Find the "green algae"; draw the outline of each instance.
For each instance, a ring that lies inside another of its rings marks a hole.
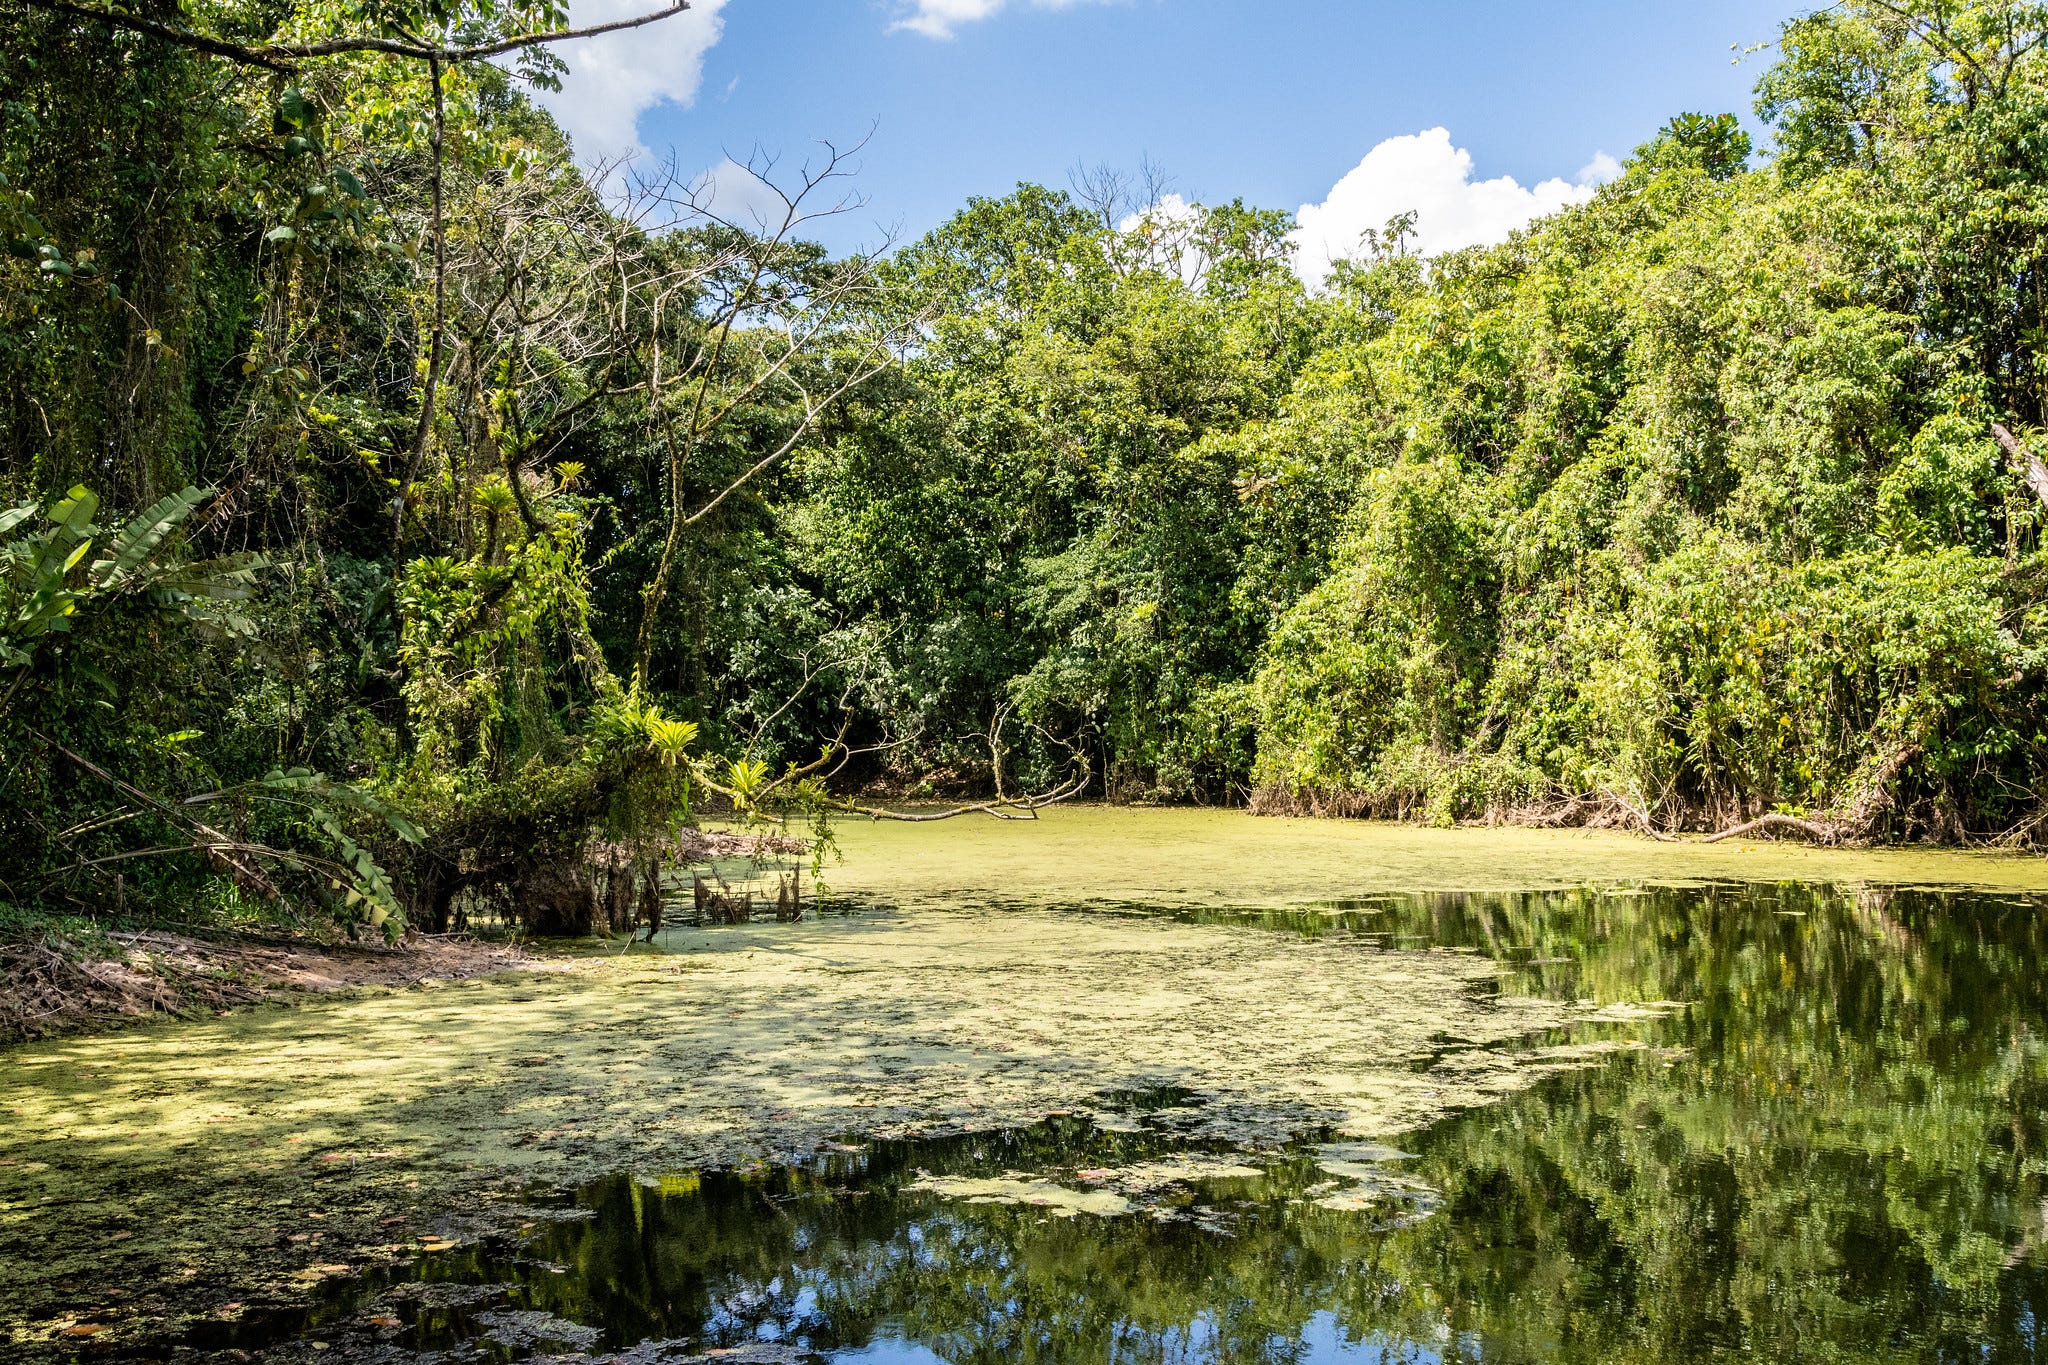
[[[990,899],[1027,904],[1140,903],[1155,907],[1270,907],[1349,899],[1378,893],[1507,891],[1590,886],[1682,885],[1721,881],[1955,886],[2048,892],[2048,857],[1947,849],[1823,849],[1765,841],[1665,844],[1616,832],[1503,828],[1434,829],[1396,823],[1255,817],[1238,810],[1072,806],[1047,809],[1038,820],[961,819],[931,826],[848,820],[835,826],[844,861],[827,869],[835,893],[902,904],[986,904]]]
[[[1484,959],[1125,915],[923,909],[775,925],[670,932],[658,951],[576,959],[543,971],[14,1049],[0,1087],[0,1248],[14,1252],[54,1234],[59,1251],[14,1273],[0,1300],[18,1342],[44,1341],[61,1321],[164,1324],[179,1310],[304,1292],[307,1267],[376,1263],[431,1232],[454,1240],[490,1228],[491,1201],[526,1182],[570,1184],[621,1168],[660,1172],[804,1155],[848,1132],[884,1136],[1028,1124],[1056,1111],[1090,1111],[1104,1092],[1184,1085],[1208,1097],[1189,1131],[1203,1140],[1273,1146],[1314,1125],[1367,1136],[1399,1131],[1515,1091],[1578,1060],[1545,1055],[1538,1036],[1593,1012],[1569,1003],[1501,994]],[[138,1314],[94,1291],[114,1266],[161,1307]],[[379,1214],[409,1219],[386,1231]]]
[[[1055,1217],[1073,1217],[1078,1215],[1113,1216],[1129,1213],[1133,1206],[1127,1197],[1112,1191],[1079,1189],[1052,1181],[1027,1179],[1009,1175],[1001,1177],[926,1176],[909,1187],[913,1190],[932,1193],[973,1204],[1014,1204],[1041,1209]]]
[[[522,1218],[522,1191],[625,1170],[671,1174],[806,1157],[848,1137],[1011,1128],[1061,1112],[1105,1114],[1104,1094],[1176,1087],[1203,1099],[1182,1117],[1188,1141],[1269,1150],[1308,1129],[1351,1140],[1393,1136],[1523,1094],[1539,1078],[1637,1056],[1688,995],[1688,960],[1671,954],[1670,893],[1630,889],[1734,880],[1974,885],[2018,892],[2048,883],[2042,860],[1980,854],[1817,851],[1786,846],[1675,848],[1610,835],[1258,820],[1231,812],[1070,809],[1036,822],[843,826],[832,894],[870,909],[802,924],[669,931],[656,949],[582,956],[517,976],[444,984],[10,1050],[0,1081],[0,1327],[18,1351],[63,1358],[68,1330],[106,1327],[104,1340],[140,1339],[319,1294],[347,1270],[406,1261],[429,1233],[464,1248]],[[1419,1195],[1408,1176],[1362,1167],[1310,1201],[1333,1215]],[[1372,913],[1316,912],[1336,933],[1259,933],[1244,918],[1297,928],[1282,908],[1380,895]],[[1874,942],[1913,944],[1880,892],[1854,893],[1848,918]],[[1620,889],[1605,895],[1391,897],[1395,890],[1583,885]],[[1804,901],[1763,910],[1811,935]],[[977,1177],[1044,1181],[1026,1171]]]
[[[1007,1204],[1039,1209],[1053,1217],[1118,1217],[1141,1209],[1158,1220],[1177,1217],[1179,1204],[1194,1200],[1200,1191],[1219,1182],[1260,1181],[1268,1175],[1267,1167],[1248,1165],[1240,1158],[1187,1152],[1092,1168],[1080,1167],[1053,1177],[1008,1169],[998,1176],[920,1173],[904,1190],[932,1194],[973,1204]],[[1091,1128],[1100,1133],[1153,1133],[1159,1131],[1158,1115],[1119,1117],[1105,1115],[1091,1119]]]
[[[1184,1281],[1191,1237],[1246,1243],[1250,1260],[1281,1255],[1317,1280],[1316,1242],[1331,1231],[1357,1238],[1414,1221],[1434,1196],[1411,1180],[1367,1168],[1365,1180],[1328,1180],[1316,1154],[1295,1150],[1252,1158],[1186,1149],[1186,1125],[1204,1105],[1185,1090],[1118,1093],[1113,1123],[1068,1114],[1023,1129],[832,1146],[800,1162],[668,1180],[614,1176],[522,1209],[530,1225],[454,1255],[425,1257],[398,1278],[368,1277],[337,1297],[268,1319],[209,1327],[203,1342],[277,1365],[357,1365],[502,1360],[504,1351],[536,1350],[533,1360],[638,1365],[747,1358],[765,1334],[790,1351],[787,1361],[930,1362],[904,1335],[933,1334],[945,1359],[1016,1359],[993,1341],[974,1349],[965,1340],[982,1333],[1008,1337],[1006,1318],[1026,1309],[1014,1292],[1045,1271],[1084,1290],[1091,1279]],[[1047,1360],[1103,1360],[1099,1314],[1093,1326],[1045,1351]],[[1242,1265],[1220,1258],[1217,1289],[1242,1294]],[[1414,1158],[1365,1143],[1329,1149],[1350,1157]],[[1346,1203],[1324,1202],[1332,1188],[1372,1186]],[[1184,1288],[1159,1303],[1180,1316],[1191,1310]],[[1300,1302],[1276,1306],[1278,1326]],[[990,1315],[984,1287],[1005,1307]],[[1161,1358],[1143,1349],[1114,1359]]]

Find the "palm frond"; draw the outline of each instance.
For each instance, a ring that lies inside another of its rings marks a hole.
[[[213,495],[214,490],[189,486],[177,492],[163,497],[124,527],[114,539],[107,556],[94,562],[88,572],[91,587],[102,590],[113,590],[125,586],[144,566],[168,536]]]

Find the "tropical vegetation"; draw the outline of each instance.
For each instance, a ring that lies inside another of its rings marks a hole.
[[[0,589],[0,898],[10,915],[307,916],[394,933],[498,905],[541,929],[588,929],[595,905],[633,906],[678,828],[708,806],[778,818],[861,807],[860,791],[1029,802],[1057,792],[1330,813],[1624,824],[1666,837],[1766,820],[1823,839],[2040,840],[2048,817],[2048,474],[2038,465],[2048,413],[2048,6],[2011,0],[1850,0],[1789,22],[1757,91],[1764,150],[1734,115],[1674,117],[1593,197],[1492,247],[1421,257],[1401,217],[1316,281],[1297,276],[1290,215],[1237,202],[1188,206],[1104,173],[979,201],[900,251],[836,257],[806,236],[843,190],[838,156],[765,186],[782,216],[730,222],[707,184],[645,166],[587,168],[526,91],[556,80],[565,13],[549,0],[160,0],[128,6],[0,0]]]

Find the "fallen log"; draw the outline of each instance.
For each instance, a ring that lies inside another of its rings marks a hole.
[[[1794,833],[1825,846],[1835,846],[1848,841],[1847,832],[1842,827],[1815,822],[1777,813],[1772,813],[1705,837],[1697,841],[1703,844],[1711,844],[1756,833],[1771,832]]]

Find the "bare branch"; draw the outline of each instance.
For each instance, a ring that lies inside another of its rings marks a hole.
[[[756,226],[750,230],[716,207],[717,185],[707,177],[685,182],[671,161],[662,173],[634,180],[628,188],[636,221],[645,223],[662,215],[670,228],[688,222],[725,230],[744,243],[708,268],[673,276],[653,296],[646,385],[650,418],[657,424],[665,455],[666,517],[658,560],[643,589],[633,677],[644,688],[651,666],[656,626],[686,531],[798,447],[834,403],[894,361],[889,342],[868,336],[868,355],[823,396],[814,396],[790,376],[799,362],[861,315],[863,298],[874,286],[864,259],[821,281],[813,277],[815,257],[793,237],[806,221],[846,210],[848,199],[815,213],[810,207],[823,187],[848,176],[847,160],[866,140],[848,150],[827,142],[823,164],[805,164],[786,189],[771,177],[774,161],[757,152],[743,168],[776,207],[755,213]],[[748,404],[774,388],[794,389],[798,407],[784,440],[694,511],[685,511],[687,467],[706,438]],[[667,368],[665,315],[674,307],[687,308],[695,325],[679,368]]]
[[[441,375],[446,324],[446,234],[444,218],[444,173],[445,97],[442,61],[434,57],[429,64],[433,101],[433,114],[430,130],[431,160],[431,230],[434,259],[433,311],[428,360],[419,416],[395,503],[393,527],[394,545],[402,539],[404,511],[409,490],[417,475],[431,429]]]
[[[2048,466],[2021,443],[2015,435],[2002,424],[1994,423],[1991,429],[1995,438],[2013,462],[2015,470],[2028,484],[2044,504],[2048,506]]]
[[[988,801],[967,803],[936,811],[899,811],[884,807],[866,806],[850,800],[832,803],[834,809],[880,821],[908,823],[932,823],[977,814],[986,814],[999,819],[1036,819],[1039,811],[1074,799],[1084,792],[1093,776],[1084,756],[1077,753],[1077,770],[1068,781],[1052,791],[1014,798],[999,797]]]
[[[275,850],[232,838],[181,811],[167,802],[133,785],[31,727],[29,733],[92,775],[134,799],[154,808],[174,822],[188,827],[195,836],[190,846],[193,850],[209,854],[246,890],[271,903],[282,903],[283,895],[265,874],[249,860],[249,855],[277,855]]]
[[[666,8],[630,18],[578,28],[511,36],[486,43],[455,47],[404,39],[366,36],[344,37],[309,43],[240,44],[133,15],[63,0],[20,0],[29,7],[106,23],[112,26],[155,37],[230,60],[282,72],[292,71],[296,62],[312,58],[366,52],[450,64],[474,61],[523,49],[640,27],[680,14],[689,8],[688,0],[677,0]]]
[[[1846,842],[1844,831],[1839,827],[1810,821],[1779,813],[1772,813],[1728,829],[1723,830],[1698,840],[1702,844],[1711,844],[1764,832],[1791,833],[1825,846],[1832,846]]]
[[[261,53],[257,49],[132,15],[121,14],[94,7],[70,3],[66,0],[19,0],[28,7],[108,24],[113,27],[166,40],[193,50],[282,73],[289,73],[294,69],[287,59]]]
[[[762,473],[783,458],[811,432],[819,416],[847,393],[887,367],[888,361],[884,360],[864,365],[823,399],[816,402],[807,402],[803,419],[785,441],[721,490],[706,504],[679,522],[684,527],[694,525]]]

